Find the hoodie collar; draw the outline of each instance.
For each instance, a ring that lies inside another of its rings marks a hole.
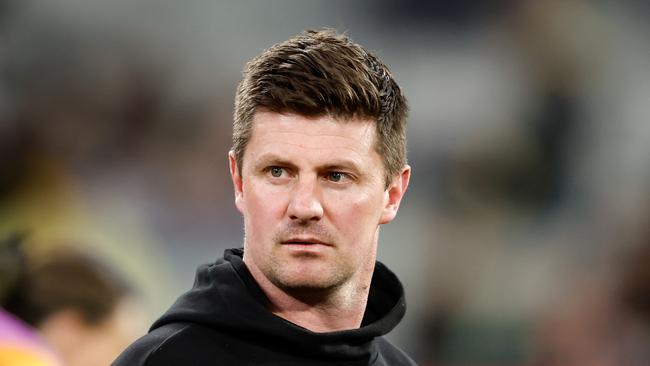
[[[339,359],[354,359],[371,357],[375,353],[372,340],[389,332],[397,325],[404,315],[406,308],[403,288],[395,274],[382,264],[377,261],[374,271],[366,309],[361,327],[356,329],[321,333],[316,333],[292,323],[270,312],[266,306],[269,301],[248,270],[242,259],[244,249],[227,249],[223,258],[212,264],[199,267],[193,288],[179,298],[169,311],[154,323],[152,329],[174,322],[187,322],[198,323],[218,330],[253,339],[259,339],[267,344],[272,343],[280,347],[288,347],[294,350],[298,349],[315,356]]]

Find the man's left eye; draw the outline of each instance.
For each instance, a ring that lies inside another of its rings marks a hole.
[[[345,178],[345,173],[339,172],[332,172],[328,173],[328,179],[333,182],[339,182]]]

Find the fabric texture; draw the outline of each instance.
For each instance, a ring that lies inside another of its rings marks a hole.
[[[324,333],[316,333],[292,323],[271,313],[266,306],[268,300],[242,261],[243,249],[230,249],[225,251],[224,256],[215,263],[199,267],[193,288],[179,298],[173,306],[152,325],[149,333],[134,343],[114,362],[113,366],[200,365],[357,365],[395,366],[416,365],[407,355],[382,337],[397,325],[405,313],[404,291],[397,277],[380,262],[376,263],[367,306],[361,327],[357,329]]]

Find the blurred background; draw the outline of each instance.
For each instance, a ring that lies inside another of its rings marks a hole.
[[[389,337],[422,365],[650,365],[650,67],[650,4],[640,0],[521,0],[283,1],[59,0],[1,0],[0,11],[0,237],[25,231],[35,253],[66,242],[94,254],[115,268],[132,284],[144,315],[141,332],[192,284],[195,267],[220,256],[225,248],[241,246],[243,222],[235,208],[226,155],[230,146],[233,97],[244,63],[264,49],[307,28],[334,27],[379,55],[391,69],[410,101],[409,156],[414,176],[397,220],[382,229],[378,257],[400,276],[407,290],[408,316]]]

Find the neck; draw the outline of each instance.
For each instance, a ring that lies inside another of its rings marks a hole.
[[[342,285],[333,289],[314,289],[310,288],[284,289],[277,286],[273,283],[254,265],[247,266],[253,277],[269,300],[268,308],[274,314],[299,326],[318,333],[346,330],[360,328],[366,308],[375,262],[376,255],[369,255],[367,260],[355,275]]]
[[[367,303],[370,280],[367,284],[359,285],[349,283],[335,290],[326,291],[302,290],[279,291],[278,293],[268,292],[270,303],[270,311],[279,316],[291,322],[314,332],[328,332],[360,328]]]

